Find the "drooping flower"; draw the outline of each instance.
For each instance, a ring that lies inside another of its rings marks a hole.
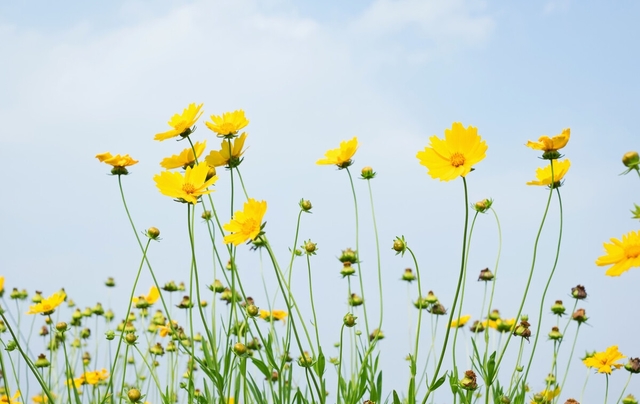
[[[561,134],[551,137],[551,138],[545,135],[541,136],[537,142],[531,141],[527,142],[526,146],[535,150],[540,150],[544,152],[551,152],[556,151],[566,146],[570,138],[570,129],[568,128],[563,130]]]
[[[559,186],[565,175],[568,171],[571,165],[570,160],[566,159],[561,161],[553,161],[548,165],[543,168],[536,169],[536,176],[537,180],[530,181],[526,183],[527,185],[546,186],[551,186],[552,178],[551,168],[551,164],[553,164],[553,187],[555,188]]]
[[[223,166],[236,167],[241,162],[240,158],[244,152],[243,148],[247,135],[244,131],[240,136],[234,139],[232,146],[230,140],[226,139],[221,142],[221,149],[217,151],[213,149],[205,159],[205,160],[210,166],[215,167]]]
[[[225,112],[222,116],[212,115],[210,116],[211,122],[205,122],[206,126],[220,137],[231,137],[237,134],[238,132],[249,124],[249,120],[246,119],[245,114],[243,110],[237,110],[232,112]]]
[[[123,155],[118,154],[114,156],[109,152],[96,154],[96,158],[100,161],[112,166],[112,174],[117,175],[127,175],[128,173],[126,167],[134,165],[138,163],[138,160],[135,160],[127,154]]]
[[[164,171],[154,176],[154,180],[157,187],[163,195],[175,198],[180,201],[195,204],[200,196],[206,194],[213,192],[213,190],[207,190],[207,188],[215,183],[219,178],[215,175],[208,179],[207,178],[209,171],[209,166],[203,162],[193,167],[187,167],[184,174],[177,172]]]
[[[201,142],[194,142],[193,148],[189,147],[185,149],[178,155],[173,155],[169,157],[163,159],[160,164],[165,169],[185,168],[194,164],[195,164],[196,159],[200,157],[204,151],[206,147],[206,140]],[[196,152],[194,157],[194,148]]]
[[[603,243],[606,254],[598,258],[595,263],[599,266],[613,265],[604,273],[608,276],[619,276],[633,267],[640,267],[640,232],[632,231],[622,236],[622,240],[614,238],[610,239],[611,243]]]
[[[612,370],[621,368],[624,365],[615,363],[615,362],[626,357],[618,351],[618,346],[614,345],[609,347],[603,352],[597,352],[582,361],[589,368],[595,368],[598,373],[604,373],[611,374]]]
[[[464,177],[471,171],[473,166],[484,159],[486,156],[487,144],[477,133],[477,127],[469,126],[465,129],[462,123],[454,122],[451,129],[445,129],[445,138],[441,139],[436,136],[431,136],[429,146],[422,151],[419,151],[416,156],[419,160],[421,165],[427,167],[429,175],[433,178],[442,181],[449,181],[455,179],[460,176]]]
[[[193,126],[203,113],[201,110],[203,104],[196,105],[195,103],[191,103],[188,107],[183,110],[182,114],[174,114],[167,124],[173,128],[166,132],[155,134],[154,140],[162,141],[168,139],[178,136],[185,137],[189,136],[193,131]]]
[[[337,165],[341,169],[346,168],[353,164],[352,158],[356,152],[358,147],[358,143],[357,136],[348,141],[341,141],[339,148],[328,150],[325,154],[325,158],[317,160],[316,165]]]
[[[58,306],[64,302],[66,295],[63,291],[59,291],[44,299],[38,303],[34,305],[30,306],[29,311],[25,314],[37,314],[48,315],[53,313]]]
[[[140,297],[142,297],[147,304],[148,302],[148,306],[153,304],[158,300],[160,296],[158,288],[154,285],[155,286],[151,286],[149,293],[145,296],[146,295],[143,295],[139,297],[133,297],[132,301],[134,305],[140,301]]]
[[[254,240],[260,233],[262,229],[262,221],[267,209],[267,201],[260,201],[250,198],[244,205],[243,211],[236,211],[231,221],[223,226],[223,229],[233,233],[224,237],[224,244],[233,243],[236,247],[248,240]]]
[[[450,324],[450,328],[457,328],[462,327],[470,320],[471,316],[469,315],[464,315],[457,319],[452,320]]]
[[[260,310],[259,314],[260,318],[261,318],[267,321],[276,321],[281,320],[279,321],[285,322],[286,318],[288,314],[286,311],[276,309],[276,310],[269,311],[265,310]]]

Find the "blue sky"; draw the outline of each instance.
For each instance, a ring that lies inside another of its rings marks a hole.
[[[182,208],[157,192],[151,177],[160,170],[159,160],[184,148],[182,144],[152,142],[153,134],[165,130],[168,118],[191,102],[204,102],[205,116],[243,108],[251,121],[243,172],[251,196],[269,201],[267,232],[284,257],[291,242],[299,198],[312,199],[315,214],[305,218],[301,237],[319,242],[320,254],[314,258],[314,287],[326,307],[320,318],[327,344],[332,343],[346,306],[328,293],[338,279],[337,254],[354,243],[353,214],[346,173],[313,164],[327,150],[356,135],[361,143],[354,168],[372,165],[379,174],[374,183],[386,288],[386,330],[406,329],[406,288],[397,280],[410,261],[393,256],[389,246],[395,236],[404,234],[417,252],[429,285],[449,307],[456,273],[463,204],[461,182],[441,183],[429,178],[414,156],[454,121],[476,126],[489,145],[487,157],[469,177],[471,200],[493,197],[503,225],[504,241],[496,306],[507,315],[525,282],[536,230],[547,198],[545,190],[525,186],[541,163],[536,153],[524,147],[526,141],[570,127],[573,135],[565,153],[573,163],[562,191],[565,211],[563,251],[548,300],[564,299],[575,284],[586,284],[591,299],[585,304],[591,325],[578,342],[577,353],[618,344],[626,356],[638,356],[637,325],[625,321],[640,271],[633,269],[619,278],[606,278],[593,261],[602,253],[602,242],[638,228],[628,211],[639,200],[636,177],[620,177],[622,153],[639,148],[635,116],[640,108],[637,47],[639,7],[636,2],[500,2],[404,0],[302,2],[242,0],[214,2],[6,2],[0,3],[0,122],[0,156],[5,163],[4,197],[0,199],[1,271],[7,278],[7,285],[50,291],[64,285],[75,300],[91,306],[106,276],[115,276],[121,286],[112,300],[123,300],[140,257],[119,201],[116,181],[94,157],[99,152],[128,153],[141,161],[123,182],[138,227],[158,226],[163,233],[162,247],[153,253],[161,279],[187,280],[188,259]],[[494,264],[497,247],[494,222],[487,215],[478,223],[469,263],[472,272]],[[552,260],[557,229],[557,205],[553,205],[543,236],[539,262],[541,275],[534,278],[534,293],[541,291]],[[404,344],[407,336],[389,331],[384,364],[406,371],[405,350],[387,348]],[[374,263],[368,212],[362,216],[362,255],[366,265]],[[472,312],[483,291],[471,281],[465,310]],[[225,213],[228,179],[222,175],[215,194]],[[208,150],[220,144],[201,123],[195,139],[208,138]],[[582,388],[584,369],[576,362],[572,390]],[[247,269],[260,266],[256,254],[245,254]],[[540,385],[546,373],[547,362],[535,366]],[[358,182],[362,210],[366,211],[366,187]],[[388,378],[388,388],[401,388],[405,378]],[[364,281],[371,295],[376,285],[373,275]],[[531,299],[524,311],[536,312],[537,299]],[[611,386],[621,386],[623,377],[615,374]],[[550,353],[550,343],[542,343],[542,353]],[[602,385],[595,384],[586,391],[598,392]],[[640,395],[636,379],[631,384]]]

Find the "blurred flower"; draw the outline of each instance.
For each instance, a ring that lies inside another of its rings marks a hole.
[[[450,324],[450,328],[457,328],[462,327],[470,320],[471,316],[469,315],[464,315],[457,319],[452,320]]]
[[[325,154],[325,158],[321,159],[316,162],[317,165],[337,165],[341,169],[346,168],[353,164],[352,158],[357,150],[358,146],[357,136],[348,141],[341,141],[339,148],[328,150]]]
[[[626,357],[618,351],[618,346],[609,346],[604,352],[597,352],[592,356],[583,360],[583,363],[589,368],[595,368],[598,373],[604,373],[611,374],[612,370],[621,368],[624,365],[614,363],[619,360]]]
[[[221,137],[228,137],[237,134],[237,132],[245,127],[249,124],[249,120],[246,119],[245,114],[243,110],[238,110],[231,112],[225,112],[222,116],[210,115],[211,122],[205,122],[207,127]]]
[[[550,164],[543,168],[536,169],[536,176],[537,180],[530,181],[525,184],[527,185],[548,186],[552,186],[552,179],[551,166],[553,160]],[[553,188],[557,188],[560,184],[563,178],[568,171],[571,165],[570,160],[566,159],[561,161],[557,161],[554,165],[553,182]]]
[[[552,403],[554,398],[560,395],[560,387],[558,386],[554,389],[545,389],[535,395],[536,397],[531,402],[532,404],[541,403]],[[537,398],[541,399],[537,402],[536,400]]]
[[[640,232],[632,231],[622,236],[622,241],[614,238],[610,239],[611,243],[603,243],[606,254],[598,258],[595,263],[599,266],[613,265],[604,273],[609,276],[619,276],[633,267],[640,267]]]
[[[470,126],[465,129],[460,122],[454,122],[451,129],[445,129],[445,138],[441,139],[436,136],[431,136],[429,146],[417,153],[416,157],[420,160],[420,164],[427,167],[429,175],[433,178],[442,181],[449,181],[455,179],[460,176],[464,177],[472,170],[472,166],[483,160],[486,156],[487,144],[477,133],[477,128]]]
[[[1,298],[4,293],[5,276],[0,276],[0,296]]]
[[[44,392],[40,394],[32,397],[32,401],[37,404],[45,403],[49,403],[49,398]],[[51,396],[55,399],[56,395],[50,392]],[[0,399],[0,403],[5,403],[1,398]]]
[[[0,395],[0,404],[20,404],[20,400],[19,402],[18,399],[21,395],[19,390],[10,398],[5,394]]]
[[[216,167],[223,166],[236,167],[240,164],[241,160],[240,158],[244,152],[243,148],[247,135],[246,131],[233,140],[233,146],[231,146],[231,140],[226,139],[221,142],[221,147],[219,151],[213,150],[205,158],[205,160],[209,166]]]
[[[168,139],[178,136],[186,137],[190,135],[193,131],[192,127],[204,112],[201,109],[203,105],[202,103],[196,106],[195,102],[188,105],[188,107],[183,110],[182,114],[174,114],[168,123],[173,129],[166,132],[155,134],[154,140],[162,141]]]
[[[38,303],[34,305],[30,306],[29,311],[25,314],[39,314],[48,315],[54,312],[57,307],[66,299],[66,295],[62,290],[53,294],[47,298]]]
[[[216,176],[206,179],[209,169],[207,164],[202,163],[191,167],[187,167],[184,175],[178,172],[165,171],[153,176],[157,187],[163,195],[175,198],[179,201],[191,203],[195,205],[199,197],[202,195],[210,193],[214,191],[206,189],[217,181],[218,177]]]
[[[185,168],[194,164],[195,164],[196,159],[200,157],[204,151],[206,147],[206,140],[201,142],[194,142],[193,148],[189,147],[183,150],[180,154],[165,158],[160,163],[161,167],[166,169]],[[194,148],[196,153],[194,156]]]
[[[281,310],[274,310],[270,311],[264,310],[260,310],[259,313],[260,318],[261,318],[269,322],[273,321],[277,321],[279,320],[283,322],[283,323],[286,322],[286,318],[289,314],[285,311]]]
[[[151,286],[149,293],[145,296],[143,295],[139,297],[133,297],[132,301],[134,305],[140,301],[140,297],[144,298],[145,301],[150,305],[154,304],[159,298],[160,296],[158,288],[154,285],[155,286]]]
[[[224,230],[233,233],[224,237],[224,244],[233,243],[236,247],[248,240],[253,240],[262,232],[262,221],[267,209],[267,201],[257,201],[251,197],[244,204],[243,211],[236,211],[231,221],[223,226]]]

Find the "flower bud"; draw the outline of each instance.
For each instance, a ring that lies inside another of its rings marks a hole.
[[[151,346],[149,349],[150,354],[157,356],[160,356],[164,355],[164,349],[160,343],[156,343],[156,345]]]
[[[637,374],[640,373],[640,358],[630,358],[628,362],[624,366],[624,368],[628,371],[633,374]]]
[[[373,170],[373,168],[369,166],[364,166],[361,171],[361,175],[363,179],[369,180],[374,178],[376,174]]]
[[[431,314],[436,315],[444,315],[446,314],[446,310],[443,305],[439,303],[434,303],[428,310]]]
[[[554,374],[553,373],[549,373],[547,377],[546,376],[545,381],[547,385],[551,386],[556,384],[556,378]]]
[[[193,308],[193,304],[190,300],[190,297],[186,295],[185,295],[179,304],[175,306],[181,309],[190,309],[192,306]]]
[[[135,344],[137,340],[137,335],[133,333],[128,333],[127,335],[126,333],[125,339],[126,343],[130,345],[135,345]]]
[[[299,203],[299,205],[302,210],[306,212],[308,212],[312,209],[312,205],[310,201],[308,200],[301,199]]]
[[[344,250],[343,250],[341,255],[338,259],[343,263],[349,262],[351,264],[357,263],[358,261],[357,256],[357,252],[351,249],[352,248],[348,248]]]
[[[356,324],[356,321],[354,321],[358,318],[352,315],[354,314],[348,313],[344,316],[343,320],[343,324],[347,327],[351,328],[352,327]]]
[[[317,249],[317,244],[312,242],[310,239],[309,241],[305,242],[304,247],[305,252],[310,255],[315,255],[315,253]]]
[[[207,210],[205,210],[200,217],[206,221],[210,221],[212,219],[212,215],[211,211]]]
[[[67,330],[68,324],[65,322],[58,322],[56,325],[56,330],[60,332],[64,332]]]
[[[111,341],[112,340],[115,338],[115,332],[112,330],[108,330],[105,334],[107,340]]]
[[[252,340],[247,343],[247,348],[254,351],[259,350],[263,347],[262,346],[259,339],[254,337]]]
[[[255,317],[259,315],[259,308],[253,304],[251,304],[246,307],[247,315],[251,317]]]
[[[494,276],[492,272],[487,268],[481,270],[479,276],[478,281],[486,281],[484,282],[490,281],[494,279]]]
[[[82,357],[83,364],[86,366],[87,366],[90,364],[91,360],[91,356],[89,352],[85,352]]]
[[[349,298],[348,300],[348,304],[353,307],[355,307],[359,306],[363,304],[363,300],[361,297],[354,293],[352,293]]]
[[[474,210],[475,210],[480,213],[484,213],[492,207],[493,201],[492,199],[483,199],[483,200],[476,202],[473,206]]]
[[[150,239],[155,240],[157,240],[160,234],[160,230],[155,227],[150,227],[147,231],[147,235]]]
[[[17,343],[14,341],[16,340],[9,340],[6,346],[6,350],[9,352],[11,352],[17,348]]]
[[[42,292],[40,291],[35,291],[35,293],[31,300],[32,300],[33,303],[40,303],[43,299]]]
[[[580,404],[579,402],[572,398],[570,398],[563,404]]]
[[[488,318],[492,321],[498,321],[500,318],[500,314],[499,310],[495,309],[493,309],[489,314]]]
[[[428,309],[430,305],[431,304],[427,301],[425,297],[418,297],[416,301],[413,303],[416,308],[419,309]]]
[[[554,326],[548,335],[550,340],[558,341],[562,340],[563,336],[558,327]]]
[[[34,366],[38,368],[45,368],[50,366],[50,362],[49,362],[44,354],[40,354],[37,359],[34,363]]]
[[[216,175],[216,171],[215,167],[209,167],[209,169],[207,173],[205,181],[207,181]]]
[[[343,267],[340,273],[343,277],[351,276],[351,275],[355,274],[355,270],[352,266],[351,262],[347,262],[349,261],[343,263]]]
[[[580,308],[575,311],[572,316],[572,319],[580,324],[585,323],[588,319],[588,317],[586,317],[586,313],[585,309]]]
[[[49,330],[48,327],[44,326],[42,326],[40,331],[39,334],[41,336],[47,336],[49,334]]]
[[[173,342],[175,341],[169,341],[167,344],[166,348],[166,352],[176,352],[177,350],[177,345]]]
[[[234,345],[233,350],[234,351],[236,355],[241,356],[245,355],[247,352],[247,348],[243,343],[239,342]]]
[[[434,304],[438,302],[438,298],[436,296],[433,292],[434,291],[429,291],[426,297],[425,298],[426,301],[431,304]]]
[[[308,368],[312,366],[313,364],[313,360],[312,358],[307,351],[304,351],[302,355],[298,358],[298,363],[301,367]]]
[[[632,169],[636,169],[640,163],[640,157],[638,153],[634,151],[630,151],[630,152],[625,153],[622,158],[622,161],[625,166]]]
[[[527,340],[528,342],[530,335],[531,337],[530,325],[526,320],[522,320],[518,326],[517,325],[514,331],[514,335],[519,336]]]
[[[572,297],[578,300],[582,300],[587,298],[587,293],[585,287],[581,285],[577,285],[577,286],[571,289],[571,293]]]
[[[470,330],[475,333],[479,333],[484,331],[485,330],[485,326],[484,325],[481,321],[477,320],[475,320],[470,327]]]
[[[564,305],[563,304],[562,300],[556,300],[554,304],[552,305],[551,309],[552,313],[557,314],[555,315],[561,316],[565,313],[566,309]]]
[[[137,403],[140,401],[141,397],[141,393],[138,389],[132,388],[128,391],[127,395],[128,399],[133,403]]]
[[[115,281],[113,277],[109,277],[105,282],[105,285],[108,287],[115,287]]]
[[[460,385],[463,389],[472,391],[477,389],[478,387],[476,379],[476,374],[471,370],[469,370],[465,372],[465,376],[461,379],[459,383]]]
[[[622,404],[638,404],[638,402],[633,395],[629,394],[629,395],[622,399]]]
[[[225,288],[220,280],[216,279],[212,285],[209,288],[216,293],[222,293],[225,289]]]
[[[83,339],[87,339],[90,337],[91,333],[90,329],[89,328],[85,328],[80,331],[80,338]]]
[[[371,342],[384,339],[384,335],[382,331],[378,329],[374,329],[370,335],[369,336],[369,341]]]
[[[404,271],[404,272],[401,279],[410,283],[418,278],[414,275],[411,268],[406,268]]]
[[[406,250],[407,246],[403,236],[401,237],[396,237],[396,238],[393,243],[392,249],[397,252],[395,253],[397,254],[403,254]]]

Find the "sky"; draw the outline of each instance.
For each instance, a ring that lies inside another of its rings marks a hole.
[[[559,298],[570,304],[570,288],[584,284],[590,296],[584,304],[590,318],[576,345],[577,356],[616,344],[627,357],[640,356],[632,301],[640,273],[636,268],[614,279],[593,263],[603,252],[602,242],[639,228],[628,211],[639,201],[637,177],[622,175],[621,155],[640,146],[634,117],[640,107],[637,45],[639,3],[558,0],[530,2],[403,0],[296,2],[286,0],[186,1],[118,1],[104,2],[0,2],[0,157],[5,163],[3,196],[0,200],[0,273],[7,278],[6,286],[51,293],[63,286],[80,305],[93,305],[109,275],[119,283],[110,298],[115,309],[123,310],[141,256],[121,203],[117,182],[94,157],[101,152],[128,153],[140,161],[122,181],[137,228],[159,227],[163,240],[150,256],[161,281],[187,281],[189,264],[184,208],[158,192],[151,178],[160,171],[159,160],[184,149],[184,143],[153,142],[153,134],[167,130],[167,120],[192,102],[204,103],[205,116],[243,108],[250,122],[242,174],[250,196],[268,201],[267,232],[283,263],[293,242],[299,199],[311,199],[314,213],[304,217],[299,237],[318,243],[318,255],[312,258],[313,287],[324,344],[335,343],[347,301],[335,298],[335,285],[347,289],[340,277],[339,250],[355,246],[353,201],[346,172],[314,164],[326,151],[357,135],[360,145],[354,160],[354,174],[367,164],[379,174],[372,182],[384,281],[383,364],[390,370],[385,389],[404,389],[408,366],[404,359],[408,351],[407,327],[417,314],[406,306],[418,293],[398,280],[406,267],[414,267],[408,256],[396,257],[390,247],[394,237],[404,235],[419,261],[424,282],[449,308],[455,289],[465,206],[461,180],[442,182],[430,178],[414,156],[454,122],[475,126],[488,145],[487,157],[468,177],[470,202],[493,197],[503,236],[495,306],[506,316],[514,316],[532,260],[533,244],[547,198],[546,189],[526,186],[543,162],[524,143],[571,128],[571,141],[563,151],[572,164],[561,192],[564,211],[561,255],[546,307]],[[477,314],[483,293],[474,272],[495,265],[498,246],[496,223],[491,215],[482,215],[475,226],[469,259],[470,276],[463,311]],[[555,198],[542,234],[531,295],[523,311],[534,316],[554,258],[559,226],[559,208]],[[371,316],[377,316],[374,238],[366,182],[356,181],[360,213],[360,243],[365,289],[372,298]],[[238,264],[255,296],[264,298],[259,271],[266,273],[267,291],[276,288],[258,254],[243,250]],[[543,320],[539,360],[533,363],[532,389],[542,389],[552,345],[544,339],[554,320],[548,314]],[[229,212],[229,177],[222,171],[213,197],[222,212]],[[575,358],[565,395],[579,396],[586,370]],[[306,298],[306,267],[301,259],[295,266],[294,285]],[[209,141],[207,151],[220,145],[201,119],[193,139]],[[593,377],[586,394],[601,392],[604,378]],[[619,392],[626,377],[614,373],[611,392]],[[199,249],[207,255],[205,226],[200,225]],[[640,395],[640,381],[633,379],[628,391]],[[144,273],[139,292],[147,291],[151,279]]]

